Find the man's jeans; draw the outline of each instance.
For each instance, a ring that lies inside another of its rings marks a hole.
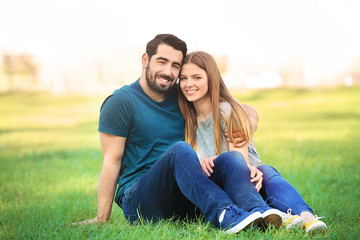
[[[259,193],[256,190],[253,183],[250,183],[250,173],[246,163],[241,153],[237,152],[226,152],[217,157],[214,162],[214,172],[210,178],[206,176],[202,169],[195,151],[185,142],[178,142],[161,156],[148,172],[142,176],[125,191],[122,200],[122,206],[125,217],[131,223],[141,219],[156,221],[163,218],[194,216],[196,209],[200,209],[206,219],[218,227],[218,220],[221,210],[232,204],[236,205],[245,211],[250,211],[256,208],[265,206],[266,204]]]
[[[288,181],[284,179],[276,169],[266,164],[258,166],[258,168],[263,174],[263,178],[262,187],[260,192],[263,197],[270,206],[286,213],[290,208],[292,214],[300,215],[301,212],[306,211],[313,213],[312,209],[306,204],[304,200],[297,191]]]

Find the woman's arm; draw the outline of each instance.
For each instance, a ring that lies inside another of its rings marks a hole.
[[[229,151],[236,151],[240,152],[243,156],[248,166],[250,166],[248,155],[248,145],[246,144],[243,146],[239,148],[234,146],[232,143],[228,143]]]
[[[236,147],[231,143],[228,143],[229,149],[229,151],[237,151],[241,153],[243,155],[246,162],[249,168],[250,172],[251,182],[254,183],[255,183],[255,187],[257,191],[260,191],[261,187],[262,187],[263,173],[255,167],[250,165],[248,155],[248,146],[247,144],[244,146],[240,148]]]

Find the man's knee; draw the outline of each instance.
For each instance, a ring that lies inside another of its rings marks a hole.
[[[193,150],[192,148],[187,142],[183,141],[180,141],[176,143],[170,148],[173,150],[189,150],[189,151]]]
[[[183,141],[180,141],[176,143],[167,151],[171,154],[173,154],[177,156],[173,160],[186,159],[186,162],[194,160],[193,161],[199,162],[196,152],[194,150],[187,142]]]
[[[259,170],[263,173],[263,177],[265,181],[269,179],[274,176],[280,175],[280,174],[276,169],[269,165],[263,164],[259,166],[258,165],[258,170]]]

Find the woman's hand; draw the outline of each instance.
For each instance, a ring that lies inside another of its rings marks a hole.
[[[262,186],[263,174],[262,172],[255,167],[249,165],[248,168],[249,166],[251,181],[249,182],[255,183],[255,189],[259,192]]]
[[[215,166],[214,164],[214,160],[215,160],[217,156],[213,156],[211,157],[210,157],[200,160],[200,163],[203,170],[205,174],[209,177],[210,177],[213,172],[213,167]]]

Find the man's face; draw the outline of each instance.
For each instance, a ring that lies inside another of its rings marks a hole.
[[[158,47],[156,54],[152,56],[146,68],[146,80],[149,87],[154,91],[161,93],[165,93],[176,81],[178,77],[181,67],[181,63],[183,58],[182,51],[176,50],[170,46],[161,43]]]

